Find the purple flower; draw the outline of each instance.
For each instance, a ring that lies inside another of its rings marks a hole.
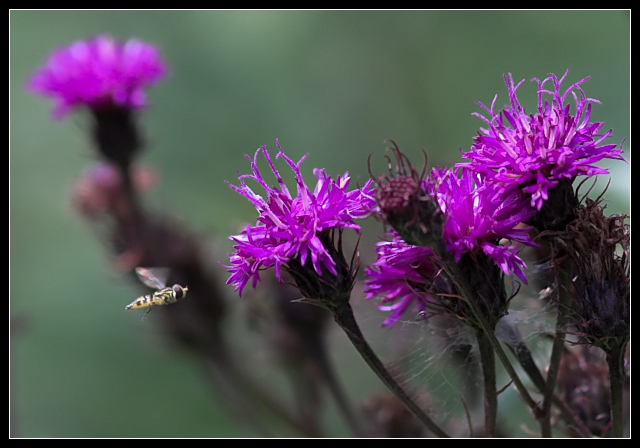
[[[532,207],[540,210],[544,201],[548,199],[549,190],[557,186],[559,181],[574,178],[579,175],[593,176],[599,174],[607,174],[608,170],[593,165],[603,158],[622,160],[622,149],[616,149],[616,145],[602,143],[612,134],[612,130],[599,134],[603,122],[590,123],[591,103],[600,103],[596,100],[586,97],[580,85],[590,78],[580,80],[562,92],[561,85],[568,73],[568,69],[560,80],[553,74],[541,81],[535,77],[532,81],[538,82],[538,108],[535,114],[527,115],[516,96],[516,90],[525,80],[515,85],[511,74],[504,77],[511,103],[498,112],[494,110],[496,95],[489,109],[481,102],[477,103],[487,112],[488,117],[474,113],[488,124],[488,128],[480,130],[470,151],[462,154],[471,162],[458,164],[487,175],[486,182],[498,185],[502,194],[506,196],[516,189],[528,194]],[[567,100],[569,93],[573,96],[576,108],[575,115],[570,114],[571,105]],[[546,87],[551,82],[551,90]]]
[[[318,182],[312,193],[304,183],[300,170],[300,165],[307,155],[295,163],[284,154],[276,140],[279,151],[275,158],[283,158],[294,172],[297,185],[297,193],[295,198],[289,191],[264,146],[257,150],[253,159],[244,154],[250,160],[253,174],[239,175],[240,186],[228,185],[251,202],[260,214],[255,225],[248,224],[241,234],[230,237],[236,244],[230,258],[230,265],[226,267],[231,275],[227,282],[233,284],[240,295],[250,279],[254,289],[259,279],[259,270],[274,266],[276,277],[282,282],[281,269],[294,260],[304,267],[308,264],[319,276],[323,276],[323,269],[337,276],[336,263],[323,243],[324,238],[321,232],[336,229],[351,228],[359,232],[360,228],[353,220],[367,216],[375,204],[373,199],[372,180],[367,181],[364,187],[347,192],[350,177],[347,172],[333,181],[323,170],[313,169]],[[271,188],[258,169],[258,155],[262,152],[279,185]],[[264,198],[256,193],[245,183],[245,179],[252,179],[267,192]]]
[[[405,313],[409,311],[417,312],[426,311],[429,303],[435,304],[432,285],[438,271],[432,259],[434,255],[430,248],[423,246],[414,246],[407,243],[401,238],[395,230],[391,229],[387,232],[388,241],[382,241],[376,244],[377,259],[375,263],[364,270],[367,278],[364,282],[365,287],[366,299],[380,297],[378,307],[384,311],[391,311],[389,317],[383,322],[382,326],[391,326]]]
[[[167,71],[155,47],[134,39],[124,43],[118,42],[107,36],[99,36],[89,41],[79,41],[55,51],[50,57],[46,65],[37,70],[28,82],[27,87],[32,92],[53,97],[58,102],[53,111],[54,118],[61,119],[75,106],[84,105],[94,108],[113,104],[128,108],[137,108],[146,105],[144,88],[158,81]]]
[[[513,273],[526,283],[526,278],[522,270],[526,264],[518,257],[516,247],[512,245],[504,246],[499,244],[500,239],[504,239],[527,245],[534,245],[527,232],[528,228],[521,228],[518,224],[527,221],[536,211],[528,206],[528,201],[521,195],[512,195],[506,198],[499,198],[499,193],[494,185],[483,183],[483,176],[470,170],[459,168],[445,170],[435,167],[424,186],[429,189],[429,193],[436,198],[441,210],[445,216],[445,223],[443,237],[447,250],[453,253],[458,262],[464,253],[470,253],[478,249],[495,261],[506,275]]]

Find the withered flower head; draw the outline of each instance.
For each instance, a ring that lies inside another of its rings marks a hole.
[[[570,224],[559,240],[572,260],[577,273],[573,278],[573,304],[575,323],[578,333],[592,344],[600,347],[607,351],[612,347],[623,348],[630,336],[630,293],[629,232],[628,225],[623,222],[629,216],[617,214],[605,216],[604,209],[600,204],[600,199],[594,200],[586,199],[586,205],[578,208],[578,218]]]
[[[392,147],[387,148],[392,154],[395,159],[395,168],[392,167],[393,163],[391,157],[385,156],[388,162],[389,171],[387,175],[373,176],[369,165],[369,172],[376,185],[375,199],[378,206],[378,215],[379,219],[395,229],[398,233],[407,243],[418,246],[432,246],[436,244],[441,245],[444,219],[440,209],[434,198],[428,194],[426,186],[427,181],[425,177],[427,162],[427,157],[423,150],[424,163],[420,173],[392,140]]]

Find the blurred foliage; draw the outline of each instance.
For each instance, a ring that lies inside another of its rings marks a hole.
[[[155,336],[152,316],[141,324],[140,315],[123,310],[140,289],[115,275],[98,229],[87,228],[71,211],[68,197],[74,182],[95,158],[86,137],[87,118],[78,112],[58,123],[50,119],[51,102],[24,91],[25,79],[59,46],[104,32],[120,39],[136,37],[159,46],[171,69],[168,78],[150,90],[151,107],[143,114],[149,144],[143,160],[161,173],[161,184],[146,197],[156,208],[175,215],[216,243],[223,255],[232,248],[226,237],[254,215],[251,206],[222,182],[250,169],[244,156],[264,143],[275,152],[275,138],[292,159],[311,153],[303,166],[308,177],[313,167],[324,167],[332,176],[347,171],[362,183],[367,175],[367,157],[371,153],[374,173],[383,170],[384,139],[392,139],[418,163],[421,147],[427,151],[430,165],[453,164],[459,160],[459,148],[468,148],[481,122],[470,113],[480,110],[474,101],[507,103],[502,74],[511,72],[516,80],[563,73],[570,66],[569,83],[591,76],[584,88],[588,96],[603,102],[593,108],[592,119],[614,129],[613,142],[630,137],[630,11],[10,11],[10,100],[9,197],[10,203],[11,435],[15,437],[235,437],[256,435],[226,413],[203,380],[197,359],[165,348],[164,340]],[[380,386],[356,360],[341,334],[330,336],[344,384],[360,399]],[[608,212],[629,213],[630,165],[607,162],[612,170]],[[371,302],[356,304],[356,308],[369,316],[364,328],[374,333],[382,319]],[[526,108],[535,107],[535,83],[523,84],[519,96]],[[361,245],[369,253],[381,229],[373,222]],[[328,417],[329,435],[348,435],[335,417]],[[248,332],[240,316],[233,331],[250,347]],[[264,380],[287,386],[265,367]],[[229,286],[229,301],[240,303]],[[630,142],[625,143],[625,157],[630,160]]]

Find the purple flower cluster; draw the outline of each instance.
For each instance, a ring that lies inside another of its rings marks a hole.
[[[527,116],[518,101],[512,76],[505,76],[511,104],[498,112],[494,111],[495,99],[490,108],[484,107],[490,117],[483,117],[489,129],[481,129],[470,151],[464,154],[471,162],[458,164],[454,169],[433,169],[428,178],[423,178],[397,147],[392,148],[398,164],[395,172],[348,193],[348,175],[331,180],[323,170],[314,170],[318,183],[312,193],[301,180],[300,165],[306,156],[296,163],[286,157],[280,148],[276,158],[282,157],[295,173],[298,191],[295,198],[288,190],[264,147],[257,150],[251,163],[253,174],[239,176],[240,186],[229,185],[253,204],[260,214],[256,225],[249,224],[241,234],[230,237],[235,243],[228,268],[231,275],[228,280],[240,294],[250,279],[254,288],[259,280],[259,271],[273,266],[280,281],[282,268],[289,269],[294,261],[320,277],[327,273],[337,275],[336,262],[327,249],[323,231],[344,228],[360,229],[352,219],[366,216],[377,205],[378,214],[392,229],[387,234],[388,240],[377,244],[377,261],[366,269],[365,291],[368,298],[381,297],[379,307],[391,313],[383,325],[392,325],[407,310],[455,309],[441,297],[457,295],[452,281],[441,274],[445,263],[458,263],[470,282],[479,285],[490,273],[491,282],[499,282],[503,275],[515,275],[526,284],[525,264],[518,254],[517,244],[535,246],[524,223],[530,221],[539,211],[553,188],[580,175],[591,176],[608,172],[592,164],[604,158],[621,159],[622,150],[603,142],[611,133],[598,134],[602,124],[589,122],[592,99],[586,97],[580,86],[586,79],[575,83],[563,92],[560,87],[568,72],[560,80],[553,75],[538,83],[538,113]],[[484,291],[475,291],[485,310],[499,318],[506,310],[506,299],[495,307],[490,303],[491,287]],[[279,185],[271,188],[257,169],[258,156],[262,152]],[[259,196],[244,182],[250,178],[267,191],[266,198]],[[578,108],[575,116],[570,114],[571,105],[565,104],[570,92]],[[547,94],[552,99],[543,101]]]
[[[435,198],[445,218],[443,239],[447,249],[459,262],[463,254],[479,251],[494,261],[506,275],[514,274],[526,284],[527,280],[524,274],[525,263],[518,255],[515,245],[500,245],[502,239],[527,245],[534,245],[525,228],[519,227],[520,223],[527,220],[534,211],[527,206],[527,200],[522,196],[503,201],[496,200],[496,190],[482,182],[482,176],[469,170],[459,168],[445,170],[437,168],[421,183],[426,192]],[[377,261],[364,271],[368,277],[365,283],[366,298],[380,297],[379,309],[392,312],[382,325],[393,325],[407,310],[422,311],[438,302],[437,292],[442,292],[446,281],[442,280],[438,289],[434,284],[441,261],[430,247],[409,245],[392,229],[388,234],[389,240],[377,243]]]
[[[118,42],[107,36],[99,36],[89,41],[79,41],[55,51],[50,57],[46,65],[37,70],[28,82],[27,87],[32,92],[53,97],[58,102],[53,111],[53,116],[58,119],[63,118],[74,106],[83,105],[94,108],[112,104],[129,108],[139,108],[146,104],[144,88],[158,81],[166,73],[166,68],[155,47],[134,39],[124,43]]]
[[[510,104],[498,112],[494,108],[497,94],[489,108],[478,101],[489,117],[474,113],[487,123],[488,128],[480,130],[469,152],[462,154],[471,162],[457,164],[485,175],[487,183],[496,184],[504,197],[515,190],[520,190],[528,195],[532,207],[540,210],[551,189],[564,179],[573,179],[579,175],[593,176],[599,174],[608,174],[608,170],[592,165],[604,158],[622,160],[622,149],[617,149],[615,144],[602,144],[611,134],[612,130],[600,134],[602,122],[590,123],[591,103],[599,103],[596,99],[587,98],[580,86],[590,78],[576,82],[563,92],[561,86],[569,70],[559,79],[553,74],[541,81],[535,77],[532,81],[538,82],[538,108],[535,114],[527,115],[517,98],[516,91],[523,81],[515,85],[511,74],[504,77],[508,90]],[[567,101],[570,92],[574,99],[576,110],[575,115],[570,114],[571,106]],[[552,88],[545,87],[550,83]]]
[[[318,182],[313,192],[305,185],[299,168],[307,155],[295,163],[284,154],[276,140],[279,152],[275,157],[284,159],[294,172],[297,185],[297,193],[295,198],[289,191],[264,146],[257,150],[253,159],[245,155],[250,160],[253,174],[239,175],[240,186],[229,185],[233,190],[246,197],[260,213],[256,225],[248,224],[241,234],[230,237],[236,244],[230,258],[230,265],[226,267],[231,275],[226,284],[234,285],[239,294],[251,279],[254,289],[259,279],[259,270],[275,266],[276,277],[281,280],[281,267],[295,258],[303,267],[308,261],[320,277],[324,268],[336,276],[336,264],[319,237],[319,233],[326,230],[344,228],[361,229],[353,220],[367,216],[374,205],[372,183],[369,179],[362,188],[347,191],[350,179],[347,173],[332,180],[322,169],[313,169]],[[258,169],[258,157],[262,153],[276,179],[278,186],[270,187]],[[259,196],[244,182],[250,178],[265,190],[266,197]]]
[[[466,253],[474,259],[481,254],[492,259],[506,275],[514,274],[526,284],[525,264],[519,257],[514,242],[526,245],[534,245],[522,223],[530,221],[540,210],[554,188],[572,181],[578,175],[592,176],[609,172],[593,164],[605,158],[622,160],[622,149],[604,142],[613,132],[599,133],[603,123],[590,123],[591,104],[599,101],[586,97],[580,86],[589,78],[579,81],[563,91],[560,86],[567,76],[568,71],[559,79],[553,74],[541,81],[534,78],[538,85],[538,109],[536,114],[527,115],[517,99],[516,91],[523,81],[515,85],[511,74],[504,77],[508,89],[510,104],[500,111],[495,110],[495,97],[489,109],[481,103],[488,115],[474,114],[484,120],[489,127],[480,130],[470,150],[462,154],[469,162],[457,164],[456,170],[435,168],[428,178],[420,183],[425,196],[435,198],[444,218],[442,237],[445,250],[453,254],[458,263]],[[391,240],[379,243],[377,262],[365,272],[371,278],[366,281],[367,298],[382,296],[380,307],[393,312],[384,325],[393,324],[411,305],[420,311],[428,301],[422,291],[430,290],[435,265],[441,262],[434,257],[435,244],[431,249],[413,246],[401,240],[397,233],[392,233]],[[420,211],[423,204],[415,200],[402,206],[408,210],[417,209],[410,216],[433,216]],[[383,184],[388,190],[400,185],[406,169],[400,169],[397,181]],[[387,191],[386,196],[408,198],[421,197],[418,193],[408,196],[401,191]],[[437,229],[441,222],[420,222],[422,229]],[[574,115],[567,100],[570,93],[577,108]],[[402,234],[403,224],[388,222]],[[393,210],[396,215],[403,216],[402,210]],[[419,255],[428,259],[419,262]],[[422,244],[432,245],[426,239]],[[508,240],[510,244],[500,244]]]

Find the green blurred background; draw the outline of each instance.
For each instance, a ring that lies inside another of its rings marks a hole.
[[[422,149],[428,152],[430,165],[450,165],[460,160],[458,148],[468,149],[481,121],[472,116],[478,100],[489,104],[497,92],[499,106],[507,102],[502,76],[511,71],[516,81],[571,70],[567,85],[591,75],[584,88],[588,96],[603,102],[593,108],[592,119],[614,129],[614,143],[630,136],[630,11],[166,11],[10,11],[10,236],[10,310],[11,436],[16,437],[237,437],[258,435],[228,416],[204,382],[200,364],[189,355],[168,347],[154,329],[153,314],[143,323],[139,313],[125,312],[124,306],[140,294],[140,288],[118,277],[110,267],[110,255],[95,233],[72,212],[69,196],[74,183],[95,159],[84,131],[88,123],[77,113],[58,123],[50,120],[51,101],[25,92],[24,82],[54,48],[104,32],[120,39],[136,37],[160,47],[171,73],[149,92],[151,106],[143,116],[149,144],[142,160],[162,173],[162,183],[145,197],[155,208],[171,213],[215,243],[224,255],[232,249],[226,237],[255,215],[249,204],[222,182],[250,169],[243,155],[266,143],[275,152],[275,138],[293,160],[309,152],[303,175],[309,180],[313,167],[324,167],[333,176],[348,170],[355,179],[367,179],[367,155],[374,153],[374,171],[382,170],[383,140],[391,138],[417,163]],[[331,332],[332,356],[338,362],[344,383],[359,398],[381,387],[357,359],[342,334]],[[630,166],[608,160],[601,165],[612,168],[609,212],[630,212]],[[377,327],[384,318],[372,302],[355,304],[365,328],[389,347]],[[523,84],[519,97],[529,111],[536,105],[535,83]],[[367,224],[363,245],[368,252],[380,232],[379,224]],[[335,416],[327,417],[328,435],[348,435]],[[250,342],[251,334],[241,327],[234,330]],[[274,373],[264,373],[265,381],[281,382]],[[229,303],[240,302],[229,287]],[[625,157],[630,161],[630,142],[625,143]]]

